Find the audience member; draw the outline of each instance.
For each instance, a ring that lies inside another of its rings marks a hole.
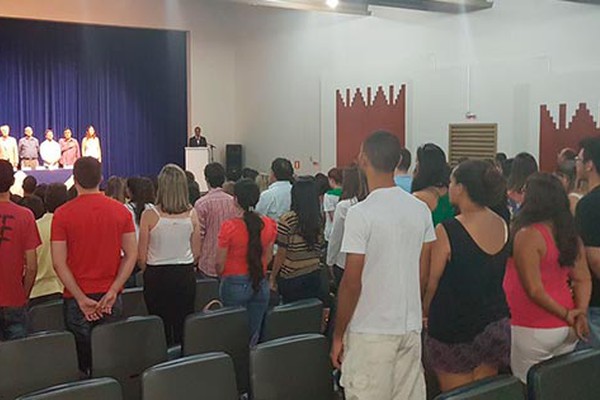
[[[324,243],[323,234],[323,227],[315,179],[311,177],[301,177],[294,183],[292,190],[291,211],[282,215],[278,222],[277,251],[273,264],[273,270],[270,278],[272,289],[278,288],[284,303],[311,298],[318,298],[325,299],[321,282],[320,265],[321,251]]]
[[[537,173],[529,177],[524,187],[524,203],[512,226],[514,242],[513,254],[507,265],[504,287],[511,314],[511,366],[513,374],[525,383],[529,367],[555,356],[573,351],[577,343],[577,338],[571,331],[572,326],[579,338],[584,339],[588,331],[586,312],[590,298],[591,285],[590,276],[566,195],[558,179],[551,175]]]
[[[197,214],[200,226],[200,258],[198,264],[199,273],[205,278],[217,278],[217,249],[219,232],[224,222],[232,218],[239,217],[240,212],[232,196],[224,192],[222,188],[225,181],[225,170],[221,164],[217,163],[209,163],[204,169],[204,175],[209,188],[209,192],[198,200],[194,206]]]
[[[577,152],[574,149],[566,147],[568,148],[564,148],[558,153],[557,160],[557,165],[560,165],[567,161],[575,161],[577,156]]]
[[[226,181],[223,185],[222,190],[227,194],[234,196],[234,190],[235,182],[231,181]]]
[[[323,197],[323,207],[325,222],[324,237],[326,242],[328,241],[331,233],[333,218],[336,206],[339,202],[342,191],[343,171],[338,168],[333,168],[328,171],[328,183],[331,189],[326,192]]]
[[[538,167],[536,159],[530,153],[519,153],[514,159],[508,181],[507,193],[509,198],[509,208],[513,217],[517,215],[521,207],[525,195],[523,189],[527,180],[530,176],[538,171]]]
[[[78,196],[77,188],[73,185],[72,187],[68,189],[67,194],[68,198],[67,201],[70,201],[74,199]]]
[[[514,162],[514,158],[510,158],[508,159],[502,163],[502,173],[506,180],[508,180],[512,172],[512,167]]]
[[[22,183],[23,195],[25,197],[33,195],[37,187],[37,179],[33,176],[29,175],[24,178],[24,179]]]
[[[408,193],[411,193],[413,178],[409,171],[411,164],[412,158],[411,154],[409,150],[403,147],[401,150],[400,155],[401,155],[399,164],[396,168],[395,173],[394,180],[397,186],[400,187]]]
[[[436,229],[437,240],[432,246],[430,273],[423,307],[428,317],[428,332],[426,342],[427,361],[436,373],[442,391],[447,391],[483,378],[497,375],[499,369],[509,365],[510,343],[510,328],[508,308],[502,286],[506,264],[509,254],[509,231],[507,223],[487,207],[497,203],[506,193],[505,180],[496,166],[485,161],[467,161],[459,165],[452,174],[449,190],[451,203],[460,209],[460,215],[442,222]]]
[[[384,132],[377,132],[369,137],[363,144],[359,157],[360,166],[366,175],[370,193],[365,200],[350,208],[347,215],[341,251],[347,254],[345,270],[338,294],[338,304],[331,358],[335,367],[342,369],[342,384],[349,399],[400,399],[423,400],[427,397],[421,363],[421,330],[422,324],[419,270],[420,260],[425,260],[429,250],[425,244],[436,240],[431,214],[427,206],[394,184],[394,171],[400,160],[400,144],[397,136]]]
[[[341,250],[342,241],[344,233],[344,226],[347,213],[352,206],[365,199],[368,191],[364,177],[357,165],[343,170],[343,177],[342,192],[339,202],[336,207],[333,220],[333,224],[327,251],[327,265],[332,268],[332,274],[334,278],[335,286],[339,288],[346,262],[346,255]]]
[[[412,192],[414,196],[426,203],[432,213],[434,226],[442,222],[455,216],[455,212],[449,200],[448,189],[450,170],[447,163],[444,151],[437,145],[430,143],[418,148],[417,153],[417,161],[415,175],[412,184]]]
[[[45,199],[46,192],[48,185],[46,184],[38,184],[33,193],[33,195],[34,195],[41,199]]]
[[[55,210],[51,230],[51,249],[54,268],[65,288],[63,293],[65,322],[68,330],[75,336],[81,371],[88,373],[91,365],[91,330],[97,325],[112,322],[122,317],[122,302],[120,293],[134,267],[137,254],[135,231],[131,216],[123,205],[100,192],[99,187],[102,177],[100,161],[92,157],[83,157],[76,161],[73,172],[78,197]]]
[[[196,182],[195,175],[190,171],[185,171],[185,174],[187,179],[189,199],[189,203],[193,206],[196,202],[201,196],[199,184]]]
[[[253,211],[260,197],[260,193],[257,185],[252,179],[242,179],[236,183],[234,189],[237,209],[242,212],[243,216],[226,220],[222,225],[218,238],[218,251],[216,263],[216,271],[221,278],[220,297],[224,306],[244,306],[248,312],[250,332],[250,345],[256,345],[260,336],[260,329],[268,306],[270,294],[268,281],[265,279],[267,267],[273,257],[273,246],[277,233],[277,225],[272,219],[259,215]]]
[[[579,178],[587,180],[589,187],[589,193],[580,200],[576,209],[576,225],[584,245],[588,265],[592,273],[593,288],[588,315],[590,330],[590,337],[589,344],[595,348],[600,348],[600,138],[587,138],[580,143],[581,149],[577,158],[577,174]]]
[[[267,216],[276,221],[285,213],[290,212],[291,202],[291,192],[293,177],[293,168],[291,162],[283,158],[277,158],[272,162],[271,169],[271,184],[267,190],[261,193],[260,199],[256,207],[256,211],[260,214]]]
[[[40,197],[34,195],[24,197],[21,201],[20,205],[27,208],[32,211],[36,220],[42,218],[46,211],[45,208],[44,203]]]
[[[127,191],[127,196],[129,200],[125,207],[131,212],[135,227],[136,234],[136,238],[139,238],[139,229],[141,218],[143,211],[152,207],[155,201],[156,196],[152,182],[149,178],[143,177],[133,177],[126,180]]]
[[[120,203],[125,204],[126,200],[126,180],[123,178],[115,176],[111,176],[108,180],[106,184],[105,195],[119,202]]]
[[[498,167],[501,172],[503,163],[507,161],[508,157],[507,157],[506,153],[501,152],[497,152],[494,159],[494,164]]]
[[[582,184],[585,180],[578,179],[576,168],[576,160],[567,160],[558,166],[555,175],[561,182],[568,196],[570,204],[570,209],[573,215],[575,214],[576,208],[579,201],[586,194]]]
[[[45,199],[45,206],[47,211],[42,218],[37,221],[37,225],[41,238],[42,243],[37,250],[37,257],[38,269],[34,285],[31,293],[29,297],[29,306],[41,304],[49,301],[61,299],[64,287],[57,275],[53,267],[51,251],[51,228],[54,212],[67,201],[67,190],[65,184],[55,183],[48,186]]]
[[[200,229],[196,212],[189,203],[188,183],[184,170],[173,164],[167,164],[159,174],[156,206],[142,212],[140,227],[138,264],[144,271],[144,297],[149,313],[161,317],[164,323],[165,333],[169,345],[180,344],[182,341],[185,318],[194,312],[196,285],[194,266],[198,259],[200,250]]]
[[[37,267],[36,248],[42,243],[31,211],[10,201],[10,187],[14,184],[13,165],[5,160],[0,160],[0,301],[0,342],[22,338],[27,335],[27,312],[26,303],[31,291],[36,277]]]
[[[244,179],[249,179],[253,181],[255,181],[258,176],[259,176],[259,172],[251,168],[250,168],[247,167],[242,169],[241,178]]]

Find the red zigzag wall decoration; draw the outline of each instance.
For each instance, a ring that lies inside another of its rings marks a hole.
[[[404,84],[396,94],[396,89],[392,84],[388,90],[387,98],[382,86],[378,87],[374,97],[372,87],[366,87],[366,101],[360,88],[356,88],[352,97],[350,88],[345,90],[345,97],[340,89],[336,91],[336,123],[337,127],[336,136],[337,141],[336,150],[338,166],[343,167],[350,165],[356,160],[362,142],[372,133],[379,130],[384,130],[398,136],[403,147],[405,145],[406,127],[406,88]]]

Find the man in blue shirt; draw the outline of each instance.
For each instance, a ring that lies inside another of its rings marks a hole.
[[[21,138],[18,143],[18,148],[19,156],[21,164],[21,168],[30,168],[34,169],[38,167],[39,163],[39,154],[40,146],[39,142],[37,138],[33,137],[33,129],[28,125],[24,130],[24,137]]]
[[[411,193],[412,182],[413,178],[409,171],[411,163],[411,154],[409,150],[405,148],[400,149],[401,158],[395,172],[394,180],[397,186],[409,193]]]
[[[282,158],[277,158],[272,162],[271,169],[271,184],[268,189],[261,193],[260,199],[256,207],[256,212],[271,218],[277,221],[279,217],[291,209],[291,192],[293,176],[293,166],[289,160]]]

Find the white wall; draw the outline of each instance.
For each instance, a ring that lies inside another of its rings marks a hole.
[[[237,128],[246,147],[247,163],[265,170],[273,157],[283,155],[302,162],[302,172],[312,172],[310,160],[320,160],[323,170],[334,164],[335,133],[334,114],[334,90],[338,88],[407,82],[409,86],[407,136],[408,145],[413,148],[427,141],[435,141],[446,148],[448,123],[464,122],[467,110],[477,114],[479,122],[497,122],[499,126],[499,150],[511,154],[525,150],[537,154],[539,102],[549,102],[552,107],[563,101],[575,105],[580,99],[589,101],[596,110],[599,103],[600,54],[597,50],[600,36],[600,7],[552,0],[496,0],[494,9],[466,15],[449,15],[382,8],[375,8],[372,16],[362,17],[250,8],[239,28],[246,32],[239,39],[236,57],[236,94]],[[467,106],[469,69],[471,107]]]
[[[209,1],[183,0],[121,0],[117,1],[97,0],[0,0],[0,16],[20,18],[95,24],[182,30],[189,32],[189,79],[189,123],[193,126],[200,124],[210,141],[219,147],[219,159],[225,144],[239,141],[235,129],[235,44],[234,40],[235,24],[232,19],[235,7],[219,0]]]

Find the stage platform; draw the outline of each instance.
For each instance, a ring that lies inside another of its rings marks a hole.
[[[51,170],[46,169],[26,170],[19,170],[15,172],[15,183],[11,189],[11,193],[23,196],[22,195],[22,183],[26,176],[32,176],[36,178],[38,184],[63,183],[69,188],[73,185],[73,180],[72,176],[73,170],[69,168],[61,169],[63,168]]]

